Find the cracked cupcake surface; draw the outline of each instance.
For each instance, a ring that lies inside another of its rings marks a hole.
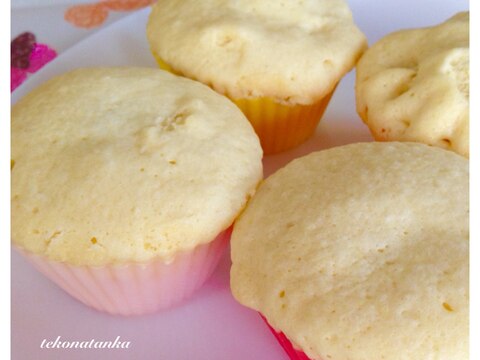
[[[350,9],[344,0],[320,1],[283,1],[245,0],[237,1],[215,0],[199,1],[189,0],[180,2],[158,1],[150,14],[147,29],[147,37],[153,53],[178,72],[212,86],[216,90],[237,99],[267,97],[284,104],[313,104],[331,92],[341,77],[351,70],[366,47],[366,38],[355,24]]]
[[[469,12],[463,12],[434,27],[398,31],[386,36],[367,50],[358,63],[357,68],[356,91],[357,110],[363,121],[367,124],[376,140],[383,141],[416,141],[452,150],[464,156],[469,157]]]

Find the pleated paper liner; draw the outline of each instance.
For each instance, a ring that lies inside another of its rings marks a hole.
[[[61,262],[49,260],[45,256],[33,254],[18,248],[19,252],[23,255],[43,274],[72,296],[86,305],[107,313],[126,316],[146,314],[169,308],[190,297],[196,290],[200,288],[213,272],[219,261],[230,238],[231,227],[220,234],[211,242],[199,245],[192,250],[183,252],[176,255],[172,262],[167,263],[161,259],[157,259],[144,263],[119,264],[100,266],[76,266]]]

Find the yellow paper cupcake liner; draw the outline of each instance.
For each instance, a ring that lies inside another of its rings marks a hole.
[[[275,154],[295,147],[306,141],[314,132],[328,104],[333,91],[325,97],[311,105],[284,105],[276,102],[272,99],[268,98],[240,99],[231,99],[243,112],[251,123],[260,139],[261,144],[265,154]]]
[[[310,105],[287,105],[276,102],[274,99],[268,97],[236,99],[226,93],[221,94],[228,97],[240,108],[252,125],[260,140],[264,153],[268,155],[278,153],[295,147],[306,141],[314,132],[332,96],[334,91],[332,91],[320,100]],[[184,76],[182,73],[175,70],[158,56],[153,51],[153,54],[160,68],[175,74]],[[206,84],[208,85],[213,88],[212,84]]]

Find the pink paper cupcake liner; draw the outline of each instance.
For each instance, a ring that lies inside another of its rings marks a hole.
[[[261,313],[260,315],[277,340],[283,348],[291,360],[311,360],[305,353],[300,350],[295,349],[295,348],[288,338],[281,332],[277,332],[276,330],[272,328],[264,316]]]
[[[231,227],[220,234],[210,243],[199,245],[192,250],[178,254],[171,263],[167,263],[160,259],[153,260],[146,263],[134,263],[122,265],[88,266],[75,266],[60,262],[52,261],[43,256],[30,253],[22,249],[18,249],[32,264],[38,270],[72,296],[86,305],[110,314],[127,316],[151,313],[168,308],[191,296],[209,278],[219,261],[230,238]]]

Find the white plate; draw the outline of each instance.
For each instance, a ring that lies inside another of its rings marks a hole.
[[[286,360],[286,356],[256,312],[246,309],[234,301],[229,291],[229,253],[226,254],[212,277],[191,299],[172,309],[153,315],[130,318],[113,317],[93,310],[76,301],[38,273],[16,252],[12,250],[12,359],[112,359],[213,360],[220,359],[243,360],[247,359]],[[12,96],[13,102],[50,77],[78,67],[103,65],[156,66],[149,52],[145,36],[145,26],[149,9],[145,9],[119,21],[79,43],[26,81]],[[351,0],[350,4],[357,23],[366,34],[371,44],[386,34],[401,28],[427,26],[441,22],[459,10],[468,10],[468,1],[453,0],[440,2],[436,0],[382,1]],[[372,140],[369,134],[355,112],[354,91],[354,74],[350,73],[340,82],[315,136],[302,146],[292,151],[265,159],[265,176],[292,159],[312,151],[353,142]],[[123,340],[132,342],[128,350],[76,350],[40,349],[42,339],[55,340],[58,336],[69,341],[114,340],[118,335]]]

